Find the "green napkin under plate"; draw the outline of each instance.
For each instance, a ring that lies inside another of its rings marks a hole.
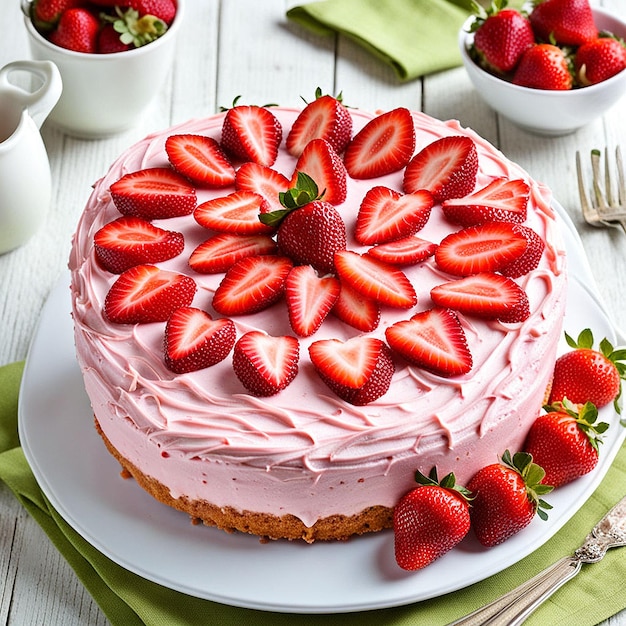
[[[184,626],[212,625],[281,626],[304,624],[308,626],[360,626],[365,620],[383,626],[444,625],[495,598],[529,578],[548,565],[577,548],[593,525],[619,500],[626,490],[626,446],[622,448],[602,483],[583,507],[550,541],[514,566],[481,582],[442,597],[406,606],[360,613],[329,615],[299,615],[265,612],[233,607],[185,595],[144,579],[124,569],[99,552],[68,525],[49,503],[41,491],[19,445],[17,430],[18,395],[23,366],[21,362],[0,367],[0,480],[4,481],[27,511],[39,524],[76,573],[113,625]],[[626,559],[620,549],[614,549],[598,564],[584,566],[577,578],[559,590],[528,619],[528,625],[592,626],[626,608],[626,595],[623,591],[626,574]]]

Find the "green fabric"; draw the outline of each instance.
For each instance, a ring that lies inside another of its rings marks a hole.
[[[352,39],[383,61],[391,66],[401,81],[407,81],[432,73],[461,65],[461,58],[457,41],[458,32],[471,11],[471,0],[323,0],[294,7],[286,12],[288,18],[319,35],[342,34]],[[508,6],[520,4],[521,0],[512,0]]]
[[[317,626],[359,626],[366,621],[383,626],[443,625],[513,588],[559,558],[572,552],[584,538],[589,530],[626,491],[626,447],[622,449],[599,488],[581,510],[544,546],[511,568],[475,585],[443,597],[408,606],[360,613],[329,616],[270,613],[232,607],[191,597],[155,584],[127,571],[101,554],[68,526],[44,497],[35,480],[17,440],[17,414],[18,394],[23,362],[0,367],[0,480],[5,482],[63,555],[113,624],[123,626],[146,624],[150,626],[216,624],[223,626],[284,626],[298,624]],[[528,625],[591,626],[626,608],[624,585],[626,578],[626,562],[623,551],[614,548],[599,564],[585,566],[575,580],[564,586],[529,618]]]

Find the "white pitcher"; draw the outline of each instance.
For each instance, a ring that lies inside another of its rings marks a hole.
[[[12,62],[0,69],[0,255],[25,243],[37,230],[43,221],[49,207],[51,198],[51,176],[47,153],[39,129],[61,95],[62,87],[61,77],[55,64],[49,61],[33,61],[24,60]],[[12,75],[20,73],[32,74],[39,85],[32,92],[11,82]]]

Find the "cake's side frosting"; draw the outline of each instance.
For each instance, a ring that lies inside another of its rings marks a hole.
[[[359,333],[330,315],[314,336],[300,340],[300,371],[293,384],[275,396],[259,399],[248,394],[233,373],[230,357],[209,368],[178,376],[167,370],[163,360],[163,324],[122,325],[109,323],[102,317],[103,300],[116,277],[100,268],[94,259],[93,236],[100,227],[119,216],[107,189],[125,173],[168,164],[163,142],[172,133],[197,133],[220,139],[222,115],[196,120],[147,137],[122,155],[95,185],[77,229],[70,258],[76,350],[96,419],[110,447],[137,470],[165,487],[172,499],[207,501],[216,507],[281,516],[292,514],[307,527],[333,515],[354,516],[375,505],[392,508],[402,494],[413,486],[415,469],[427,472],[436,464],[440,476],[452,470],[461,484],[507,449],[519,450],[530,424],[538,413],[553,367],[564,313],[566,287],[565,256],[548,189],[532,180],[481,137],[453,122],[443,123],[415,112],[416,151],[443,135],[469,135],[477,145],[480,166],[476,187],[482,187],[494,177],[523,178],[532,186],[527,223],[547,241],[540,267],[516,280],[528,293],[532,315],[523,323],[506,325],[460,316],[475,363],[469,374],[445,380],[396,359],[396,371],[389,391],[377,401],[359,408],[336,398],[318,377],[308,359],[308,344],[323,337],[345,339]],[[223,275],[199,275],[186,263],[192,251],[211,234],[189,216],[155,221],[155,225],[185,233],[185,252],[159,266],[191,275],[199,286],[193,305],[213,313],[211,298]],[[403,268],[418,293],[418,305],[409,311],[385,308],[375,336],[384,340],[385,327],[431,306],[430,288],[452,278],[439,271],[432,259],[414,267]],[[352,238],[360,200],[373,185],[385,185],[401,191],[403,170],[374,181],[348,179],[348,200],[337,207],[347,225],[349,250],[364,251]],[[233,318],[239,335],[256,328],[275,335],[292,334],[285,305],[279,303],[260,313]],[[457,228],[444,220],[437,204],[419,237],[436,242]],[[296,161],[282,149],[273,167],[290,178]],[[299,111],[279,108],[274,110],[286,133]],[[354,134],[373,116],[353,110]],[[198,190],[198,203],[233,190]]]

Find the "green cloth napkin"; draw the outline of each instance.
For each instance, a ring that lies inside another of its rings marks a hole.
[[[22,362],[0,367],[0,480],[4,481],[66,559],[113,625],[184,626],[218,624],[222,626],[284,626],[296,624],[316,625],[360,626],[365,620],[383,626],[443,625],[504,593],[579,546],[589,530],[626,491],[626,447],[622,449],[601,485],[581,510],[547,544],[512,567],[484,581],[442,597],[407,606],[361,613],[332,615],[299,615],[264,612],[232,607],[188,596],[148,581],[122,568],[100,553],[67,525],[43,495],[20,448],[17,433],[18,392],[23,368]],[[624,581],[626,577],[626,561],[623,550],[614,549],[598,564],[584,566],[577,578],[559,590],[528,619],[528,625],[592,626],[625,608]]]

